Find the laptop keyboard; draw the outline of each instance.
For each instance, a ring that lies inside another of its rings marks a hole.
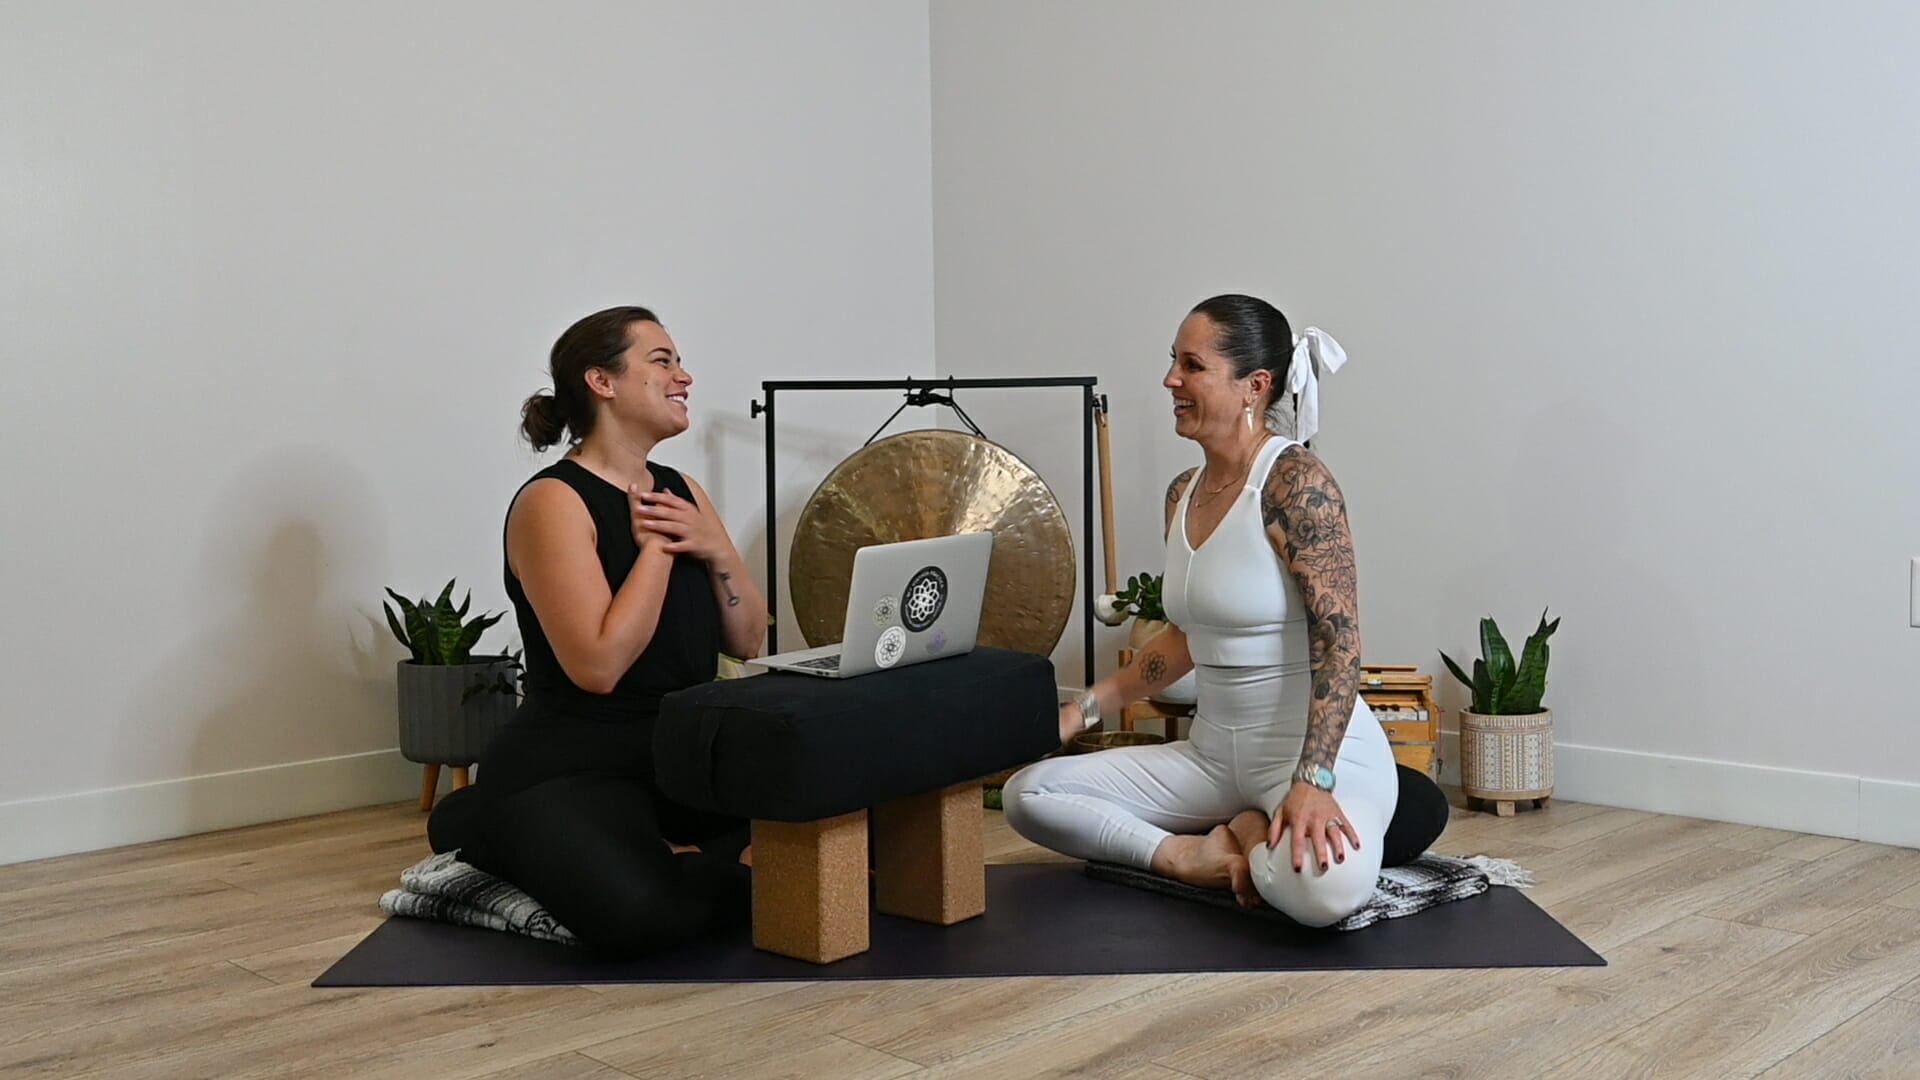
[[[837,670],[840,665],[840,655],[835,655],[820,657],[795,663],[793,667],[821,670]]]

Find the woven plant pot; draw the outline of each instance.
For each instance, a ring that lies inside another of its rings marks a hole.
[[[507,657],[498,657],[462,665],[422,665],[406,659],[397,663],[398,703],[400,749],[405,759],[421,764],[465,766],[475,763],[490,740],[513,716],[519,702],[517,695],[488,691],[475,693],[463,703],[468,688],[478,684],[491,685],[499,674],[514,678]]]
[[[1462,788],[1468,799],[1499,803],[1501,814],[1512,813],[1512,803],[1529,800],[1543,802],[1552,796],[1554,781],[1552,711],[1514,715],[1484,715],[1464,710],[1460,714],[1460,752]]]

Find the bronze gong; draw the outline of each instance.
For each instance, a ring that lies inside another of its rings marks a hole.
[[[790,554],[789,579],[797,626],[811,646],[840,642],[843,634],[854,553],[862,546],[985,530],[995,533],[978,643],[1047,656],[1054,650],[1070,616],[1075,595],[1075,555],[1065,513],[1049,488],[1034,470],[1004,447],[965,432],[920,429],[887,437],[862,448],[835,467],[813,493],[798,519]]]

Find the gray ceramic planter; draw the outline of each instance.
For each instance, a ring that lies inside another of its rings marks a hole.
[[[520,701],[516,695],[489,691],[474,694],[463,704],[461,700],[468,688],[478,683],[492,684],[500,674],[511,682],[515,676],[506,657],[489,657],[464,665],[421,665],[405,659],[397,664],[400,749],[406,759],[421,764],[466,766],[475,763],[495,733],[511,719]]]

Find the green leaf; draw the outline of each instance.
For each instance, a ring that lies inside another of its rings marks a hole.
[[[1497,715],[1498,699],[1486,663],[1483,659],[1476,658],[1474,665],[1474,688],[1473,711],[1483,715]]]
[[[1516,681],[1516,686],[1510,707],[1517,714],[1538,712],[1544,696],[1550,651],[1547,640],[1558,627],[1558,619],[1549,625],[1544,611],[1539,626],[1524,645]]]
[[[401,606],[404,616],[409,645],[416,663],[433,663],[432,654],[434,647],[434,637],[427,613],[420,605],[393,594]]]
[[[1480,626],[1482,656],[1487,662],[1491,679],[1496,695],[1511,686],[1515,668],[1513,655],[1493,618],[1482,618]]]
[[[483,614],[462,629],[455,654],[449,659],[449,663],[466,663],[470,661],[472,648],[487,629],[499,622],[504,614]]]
[[[451,580],[435,604],[436,628],[439,644],[439,663],[450,664],[464,662],[455,658],[460,654],[462,629],[460,619],[450,599],[454,585]]]
[[[470,606],[471,600],[471,591],[469,590],[455,614],[459,617],[464,618]]]
[[[1474,680],[1450,657],[1442,651],[1441,655],[1444,662],[1455,678],[1466,688],[1470,691],[1474,688]]]
[[[399,620],[395,614],[391,605],[383,602],[383,610],[391,630],[400,644],[407,648],[409,652],[413,652],[413,646]]]

